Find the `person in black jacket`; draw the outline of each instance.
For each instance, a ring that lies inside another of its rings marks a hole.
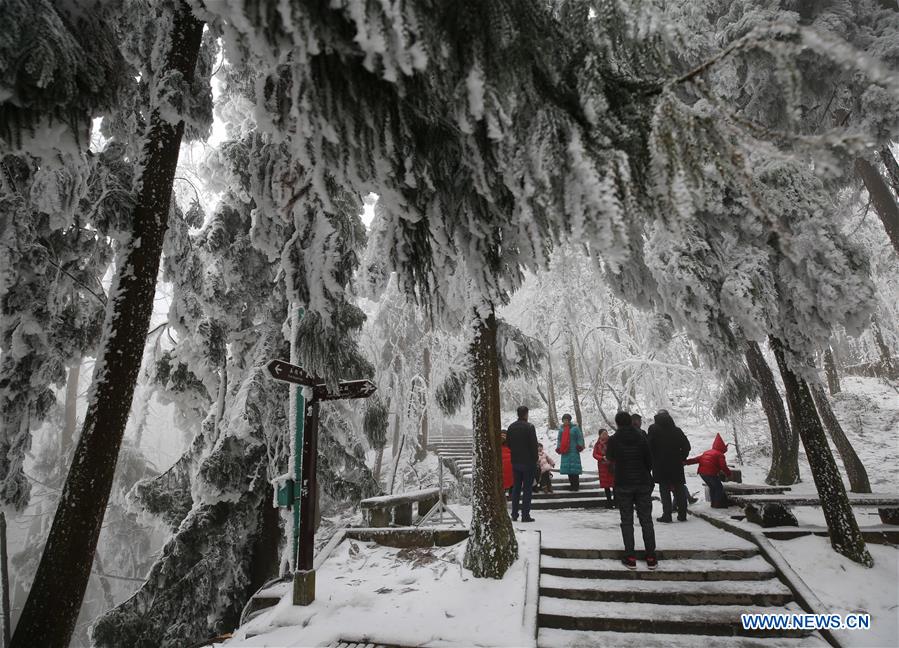
[[[630,414],[626,412],[618,412],[615,417],[617,432],[609,438],[606,454],[607,458],[615,464],[615,496],[620,514],[620,523],[625,552],[622,562],[629,569],[636,569],[635,543],[633,518],[635,508],[640,522],[648,569],[656,569],[658,562],[655,554],[656,548],[652,516],[652,493],[654,486],[651,471],[652,461],[648,443],[642,432],[633,428]]]
[[[679,521],[685,521],[687,507],[685,486],[684,462],[689,455],[691,446],[683,431],[676,425],[669,413],[665,410],[661,410],[654,416],[654,422],[648,429],[648,440],[652,458],[653,474],[655,482],[659,484],[660,496],[664,513],[657,521],[665,523],[672,523],[672,493],[673,493]]]
[[[534,426],[528,422],[528,407],[522,406],[517,409],[518,420],[507,427],[507,442],[511,452],[511,456],[513,475],[512,498],[512,520],[517,522],[519,510],[519,499],[522,499],[521,504],[522,522],[533,522],[534,520],[530,515],[530,509],[538,455],[537,449],[538,443]]]

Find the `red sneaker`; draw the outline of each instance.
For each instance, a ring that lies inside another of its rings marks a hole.
[[[622,559],[622,564],[630,570],[635,570],[637,567],[636,559],[635,556],[627,556]]]
[[[655,555],[650,554],[645,558],[648,569],[652,570],[656,569],[658,565],[658,561]]]

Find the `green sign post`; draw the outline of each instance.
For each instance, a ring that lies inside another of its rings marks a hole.
[[[295,559],[294,568],[294,605],[309,605],[315,598],[315,574],[313,565],[314,531],[313,511],[317,489],[316,476],[318,414],[320,401],[365,398],[371,396],[377,388],[370,380],[339,381],[336,391],[330,391],[323,380],[308,375],[301,367],[279,360],[271,360],[267,366],[270,375],[277,380],[296,384],[296,402],[294,476],[278,488],[277,499],[279,506],[293,507],[294,534],[293,555]],[[306,399],[300,386],[311,388],[311,398]]]

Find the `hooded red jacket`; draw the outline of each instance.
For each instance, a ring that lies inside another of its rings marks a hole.
[[[501,448],[503,475],[503,489],[505,490],[510,488],[514,485],[514,480],[512,464],[511,450],[507,445],[503,445]]]
[[[715,476],[722,470],[729,477],[732,473],[727,465],[725,455],[727,447],[720,434],[716,434],[712,448],[697,456],[684,461],[686,465],[694,464],[698,464],[698,475]]]

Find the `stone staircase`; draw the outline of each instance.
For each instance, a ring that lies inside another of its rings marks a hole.
[[[687,549],[659,550],[659,568],[650,572],[642,560],[634,572],[620,563],[624,551],[607,549],[582,549],[541,547],[537,644],[541,648],[593,646],[764,648],[829,645],[817,634],[798,631],[744,631],[740,622],[740,614],[754,612],[783,613],[804,611],[793,599],[791,592],[778,578],[774,569],[754,548],[730,549]]]
[[[431,436],[428,441],[428,449],[436,453],[445,466],[456,478],[460,482],[470,485],[473,466],[472,431],[462,426],[453,426],[447,425],[440,434]]]
[[[550,495],[542,492],[534,492],[532,500],[532,510],[565,509],[608,508],[604,490],[599,488],[598,474],[594,471],[580,474],[579,490],[573,492],[569,490],[569,482],[567,477],[554,471],[552,482],[553,491]]]
[[[552,481],[553,492],[548,494],[536,490],[533,492],[531,510],[608,508],[603,489],[599,489],[598,476],[596,472],[585,472],[580,477],[579,490],[574,492],[569,490],[569,484],[567,476],[561,475],[555,470]]]

